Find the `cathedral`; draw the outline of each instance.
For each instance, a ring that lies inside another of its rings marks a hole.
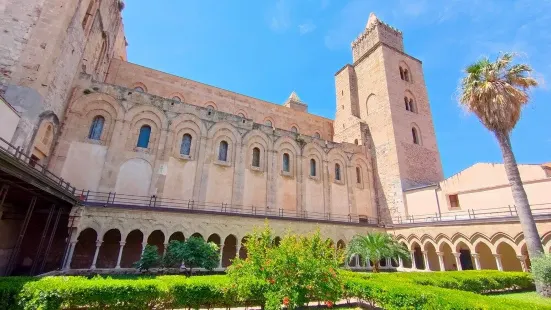
[[[90,272],[129,272],[146,244],[156,245],[162,254],[169,241],[199,236],[220,245],[220,271],[231,264],[233,257],[246,255],[245,236],[256,226],[262,225],[266,219],[279,235],[289,229],[302,234],[317,229],[337,247],[343,247],[355,235],[377,230],[392,233],[411,250],[412,262],[380,261],[382,268],[425,270],[487,269],[508,270],[528,270],[530,266],[523,237],[503,165],[479,163],[448,179],[444,179],[421,61],[405,52],[402,32],[378,19],[375,14],[366,15],[367,24],[351,44],[352,62],[335,70],[335,120],[308,113],[308,105],[293,91],[284,103],[272,103],[128,62],[122,16],[123,0],[28,0],[7,0],[1,23],[4,46],[0,51],[0,247],[0,274],[38,274],[50,271],[70,273]],[[551,164],[518,166],[547,252],[551,249],[551,201],[546,194],[551,190]],[[356,258],[346,264],[351,268],[372,268]]]

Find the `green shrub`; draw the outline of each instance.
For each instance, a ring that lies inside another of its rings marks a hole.
[[[211,270],[218,266],[219,260],[219,248],[214,242],[206,242],[203,238],[195,237],[190,237],[181,245],[181,257],[185,263],[185,267],[189,269],[190,277],[192,274],[192,268],[203,268],[209,270]]]
[[[548,286],[551,285],[551,254],[547,254],[531,259],[531,268],[534,278],[537,282]]]
[[[155,267],[160,264],[160,259],[157,246],[147,244],[145,248],[139,261],[135,263],[135,267],[140,271],[144,270],[148,270],[151,268]]]
[[[37,280],[36,278],[26,277],[12,277],[4,278],[0,277],[0,309],[13,310],[23,309],[18,304],[18,295],[22,289],[24,285],[28,282]]]

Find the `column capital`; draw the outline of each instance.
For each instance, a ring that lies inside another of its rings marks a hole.
[[[124,241],[120,241],[119,244],[121,246],[125,246],[126,242]]]
[[[455,252],[451,253],[457,258],[459,258],[461,254],[462,253]]]
[[[496,258],[501,258],[501,254],[492,253],[492,255]]]
[[[428,251],[421,251],[423,255],[428,255]]]
[[[525,261],[527,257],[524,255],[518,255],[517,258],[522,261]]]
[[[477,258],[481,255],[478,253],[471,253],[471,255],[473,258]]]
[[[409,250],[410,254],[415,254],[415,250],[410,250],[410,252]]]
[[[442,257],[446,254],[443,252],[437,252],[435,253],[439,256],[443,256]]]
[[[96,243],[96,247],[100,247],[102,245],[103,241],[97,240]]]

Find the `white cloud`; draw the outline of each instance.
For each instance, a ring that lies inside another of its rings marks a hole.
[[[301,35],[304,35],[309,33],[315,30],[316,29],[316,25],[310,20],[300,25],[299,24],[298,28]]]
[[[288,29],[291,25],[290,7],[286,0],[279,0],[275,3],[275,7],[271,11],[269,17],[269,21],[270,29],[276,32],[282,32]]]

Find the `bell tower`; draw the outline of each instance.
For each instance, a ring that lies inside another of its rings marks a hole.
[[[435,183],[442,180],[443,175],[422,67],[421,61],[405,53],[402,32],[380,21],[372,12],[364,30],[352,44],[353,63],[346,65],[336,73],[335,77],[337,110],[334,125],[334,141],[369,145],[372,154],[374,171],[374,186],[377,192],[377,203],[382,220],[388,221],[397,216],[405,217],[408,213],[403,194],[403,190]]]

